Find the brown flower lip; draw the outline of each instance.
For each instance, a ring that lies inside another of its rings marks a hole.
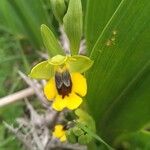
[[[57,90],[59,95],[62,95],[62,98],[66,97],[64,96],[69,96],[69,94],[70,94],[72,89],[72,85],[71,76],[68,70],[64,70],[66,71],[60,72],[56,71],[55,76],[55,81]]]

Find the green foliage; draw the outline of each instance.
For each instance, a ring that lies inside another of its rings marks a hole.
[[[87,45],[88,54],[90,54],[91,51],[96,42],[102,31],[115,11],[117,7],[121,1],[121,0],[102,0],[93,0],[95,1],[89,0],[87,4],[87,11],[85,21],[85,33]]]
[[[67,139],[70,143],[74,144],[78,142],[77,139],[76,135],[74,134],[72,129],[68,130],[66,133]]]
[[[20,142],[19,142],[16,140],[14,135],[10,135],[9,132],[4,126],[2,122],[5,121],[9,122],[10,123],[14,123],[15,121],[14,117],[15,118],[18,117],[23,113],[22,108],[22,104],[20,103],[16,104],[14,104],[10,106],[4,107],[6,108],[1,108],[0,111],[0,123],[1,121],[0,128],[0,149],[3,150],[11,150],[20,149],[21,145]]]
[[[82,145],[83,144],[84,145],[90,143],[90,142],[92,138],[90,135],[86,134],[81,134],[83,135],[80,135],[78,139],[78,143]]]
[[[65,15],[66,9],[66,7],[65,0],[50,0],[52,9],[53,12],[55,17],[60,24],[62,24],[64,15]]]
[[[67,12],[64,17],[63,21],[64,25],[64,29],[67,35],[70,42],[70,46],[71,54],[77,54],[79,50],[80,42],[82,34],[83,19],[81,18],[83,17],[82,14],[82,9],[81,0],[70,0],[69,3],[68,9]]]
[[[128,134],[124,136],[119,139],[118,140],[116,144],[118,149],[122,149],[129,150],[133,149],[134,150],[134,149],[143,150],[149,150],[150,148],[150,133],[147,131],[139,131],[137,132]]]
[[[5,96],[14,92],[24,87],[24,83],[20,79],[17,72],[19,68],[20,69],[25,72],[28,72],[29,68],[29,62],[33,62],[33,60],[36,56],[33,50],[35,48],[39,50],[43,47],[42,40],[40,32],[40,27],[42,23],[44,23],[51,26],[52,17],[48,15],[48,11],[49,7],[45,6],[47,1],[35,0],[13,0],[15,1],[7,0],[1,0],[0,3],[0,69],[0,97]],[[22,116],[22,105],[11,105],[11,106],[0,108],[0,150],[12,150],[21,149],[21,143],[16,140],[14,136],[10,135],[4,127],[2,123],[3,120],[10,122],[8,123],[13,123],[16,117]],[[31,46],[32,43],[32,48]]]
[[[8,94],[13,92],[22,87],[24,85],[19,83],[21,83],[19,77],[18,79],[17,70],[17,66],[20,68],[22,64],[24,69],[25,67],[23,63],[23,59],[22,58],[24,57],[22,51],[14,38],[8,34],[1,34],[4,36],[0,37],[0,72],[0,97],[5,96],[8,92]],[[5,120],[6,121],[10,123],[12,123],[14,122],[16,117],[20,116],[22,113],[22,105],[19,103],[17,104],[2,108],[0,108],[0,149],[3,150],[11,150],[20,149],[20,142],[17,141],[14,136],[9,134],[7,129],[4,126],[2,122]],[[11,64],[13,63],[14,65]]]
[[[99,37],[91,52],[90,58],[94,60],[94,64],[91,70],[87,73],[89,87],[87,97],[87,103],[90,109],[91,113],[95,119],[98,131],[101,136],[109,143],[113,144],[116,139],[124,134],[140,130],[142,127],[150,121],[150,111],[149,107],[150,103],[150,93],[149,95],[150,87],[150,50],[149,52],[150,44],[149,40],[150,26],[149,16],[150,12],[150,4],[149,0],[144,0],[140,1],[134,0],[123,0],[118,7],[104,28]],[[95,9],[92,9],[92,14],[97,14],[91,18],[87,16],[87,22],[91,22],[91,19],[95,21],[99,20],[99,15],[107,11],[102,9],[98,14],[99,5],[95,5]],[[89,4],[94,2],[89,0],[88,7],[88,12],[90,12],[92,5]],[[91,28],[87,28],[87,35],[89,35]],[[93,29],[97,28],[97,24],[93,24]],[[90,41],[87,37],[87,43],[90,43]],[[99,0],[97,0],[98,4]],[[94,35],[90,35],[93,37]]]
[[[83,123],[81,124],[86,124],[90,130],[91,129],[94,133],[95,131],[96,133],[95,122],[91,116],[86,112],[81,109],[77,109],[75,112],[75,113],[78,117],[78,122]]]
[[[98,141],[106,147],[107,149],[112,150],[114,149],[109,145],[100,137],[92,130],[92,127],[91,129],[89,125],[91,124],[87,124],[87,125],[81,122],[80,122],[77,124],[78,128],[79,128],[83,130],[85,132],[84,135],[79,136],[78,142],[81,144],[86,144],[84,143],[89,144],[94,141],[91,141],[94,139]],[[95,148],[91,148],[93,149],[97,149],[97,145]]]
[[[42,44],[40,32],[40,25],[44,23],[48,25],[51,25],[51,22],[48,15],[48,12],[44,7],[45,4],[44,1],[38,0],[31,0],[33,1],[27,0],[28,1],[24,0],[1,0],[0,3],[0,29],[1,29],[14,35],[18,38],[20,39],[25,38],[30,40],[33,45],[37,48],[41,48],[42,46]]]
[[[19,68],[22,65],[20,64],[24,65],[22,59],[24,57],[21,49],[16,41],[13,37],[8,34],[1,34],[4,36],[0,37],[0,71],[0,97],[4,96],[7,92],[12,92],[13,86],[12,82],[14,82],[14,78],[16,80],[15,83],[18,84],[16,81],[19,81],[19,77],[18,79],[16,70],[17,64]],[[14,65],[12,67],[12,61]]]
[[[75,136],[80,136],[84,134],[84,132],[80,127],[79,129],[76,125],[72,130]]]
[[[45,25],[43,25],[45,24],[41,25],[41,33],[43,41],[44,44],[47,49],[50,56],[54,56],[59,54],[63,54],[63,50],[59,43],[58,42],[55,36],[51,30]]]

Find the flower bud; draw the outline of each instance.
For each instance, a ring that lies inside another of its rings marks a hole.
[[[70,43],[70,48],[72,56],[73,55],[78,54],[79,49],[80,45],[80,41],[83,33],[83,22],[82,5],[81,0],[70,0],[69,3],[67,11],[63,19],[63,23],[65,32],[66,33]]]
[[[83,135],[85,134],[81,135],[82,136],[78,137],[78,143],[84,145],[89,143],[92,139],[93,138],[89,135],[87,134]]]
[[[83,134],[84,134],[84,132],[81,128],[77,127],[75,127],[72,129],[74,134],[79,137],[80,136]]]
[[[62,24],[62,21],[66,11],[66,7],[65,2],[64,0],[50,0],[53,13],[59,23]]]
[[[67,131],[66,134],[66,135],[68,142],[73,143],[71,144],[77,143],[77,139],[72,130],[73,129],[71,129]]]

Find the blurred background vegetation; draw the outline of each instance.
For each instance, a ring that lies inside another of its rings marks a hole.
[[[1,0],[0,3],[0,97],[2,97],[15,92],[26,87],[26,86],[20,78],[18,74],[18,69],[28,74],[30,69],[35,61],[39,61],[40,59],[38,52],[44,50],[42,43],[40,31],[40,27],[43,23],[47,25],[54,31],[58,31],[57,29],[58,25],[52,14],[49,0]],[[20,149],[20,143],[18,143],[12,135],[11,137],[7,130],[4,127],[2,123],[3,120],[13,123],[16,117],[23,115],[24,111],[24,104],[20,102],[19,103],[8,106],[0,109],[0,150],[11,150]],[[58,33],[55,32],[57,36]]]

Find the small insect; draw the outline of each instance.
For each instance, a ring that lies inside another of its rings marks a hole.
[[[55,76],[55,81],[57,90],[60,96],[61,94],[63,99],[65,96],[69,96],[69,93],[71,93],[72,87],[72,83],[70,74],[68,70],[64,70],[66,71],[60,72],[56,71]]]

